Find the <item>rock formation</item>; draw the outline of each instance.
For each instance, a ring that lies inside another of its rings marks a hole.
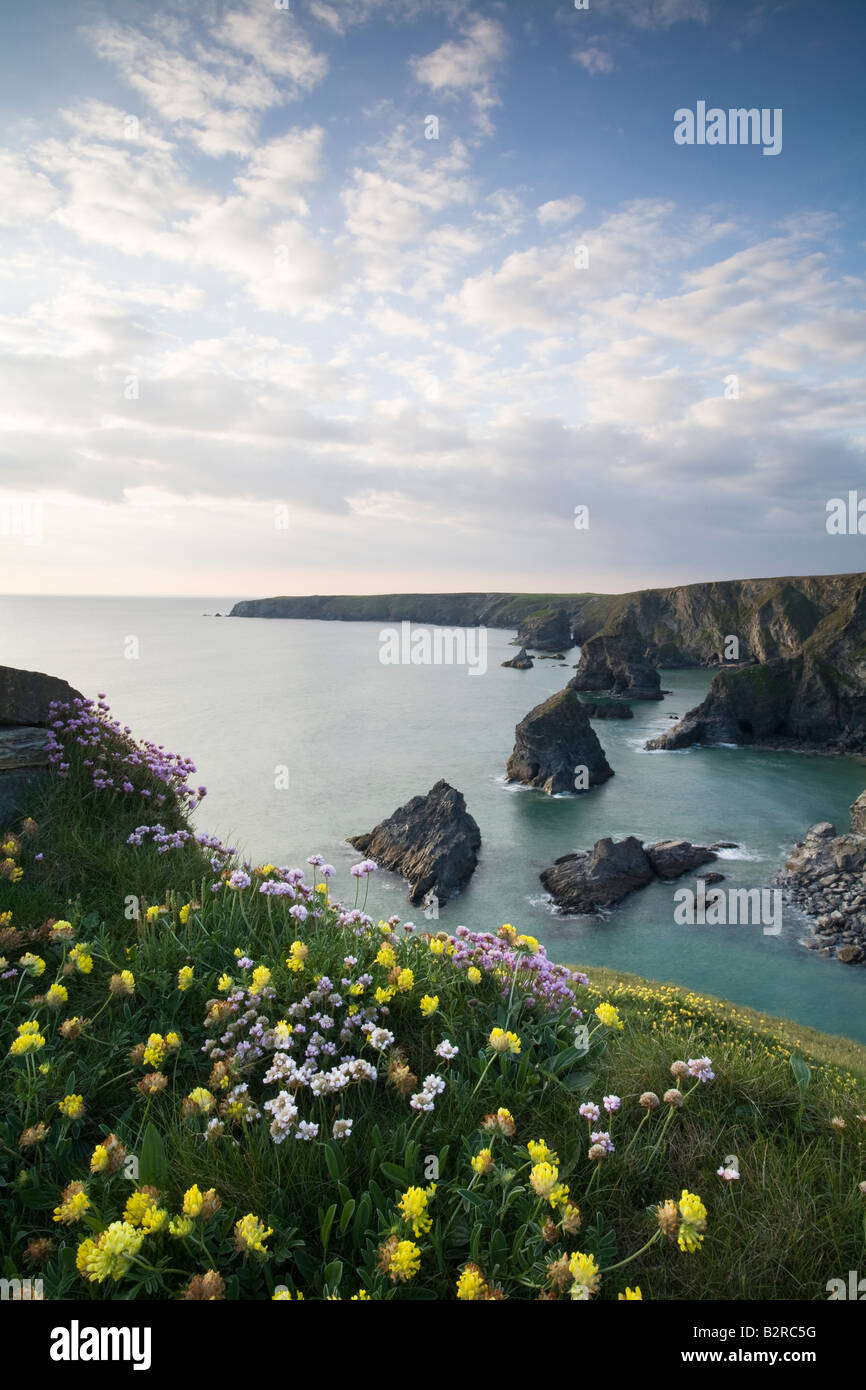
[[[432,892],[441,906],[468,881],[475,869],[481,844],[480,830],[475,820],[467,811],[463,795],[443,780],[439,780],[425,796],[416,796],[368,833],[351,837],[348,843],[383,867],[400,874],[410,882],[410,901],[416,905]]]
[[[565,854],[539,876],[542,884],[562,912],[588,914],[613,905],[658,877],[670,880],[717,858],[711,849],[681,840],[671,840],[644,847],[636,837],[630,836],[616,843],[610,838],[601,839],[589,850]]]
[[[660,675],[646,656],[644,646],[635,628],[617,636],[597,635],[583,645],[576,673],[568,685],[574,690],[606,694],[614,697],[636,699],[661,699]]]
[[[0,831],[26,811],[48,776],[48,758],[46,743],[48,735],[49,707],[52,701],[71,701],[79,695],[66,681],[42,673],[1,666],[0,671]]]
[[[501,666],[519,669],[532,669],[534,664],[533,659],[527,652],[526,647],[522,647],[514,658],[502,662]]]
[[[628,704],[611,702],[604,703],[594,703],[584,702],[584,707],[590,719],[634,719],[634,712]]]
[[[526,646],[532,646],[557,653],[572,646],[571,624],[567,614],[561,606],[534,613],[520,623],[517,641]]]
[[[824,957],[834,957],[845,965],[866,962],[866,791],[851,806],[851,832],[838,835],[832,822],[820,822],[809,828],[803,841],[795,847],[778,879],[786,897],[815,920],[812,938],[805,943]]]
[[[507,763],[507,779],[539,788],[549,794],[588,789],[575,786],[577,768],[586,767],[588,787],[600,784],[613,775],[598,739],[590,724],[586,709],[573,691],[566,688],[532,709],[516,727],[514,749]]]

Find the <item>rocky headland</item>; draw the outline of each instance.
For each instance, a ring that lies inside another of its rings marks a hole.
[[[70,702],[81,696],[66,681],[43,673],[0,666],[0,821],[10,820],[19,814],[23,805],[48,776],[48,730],[51,702],[56,701]]]
[[[620,699],[662,699],[660,674],[646,657],[643,645],[635,627],[620,635],[612,636],[601,634],[589,639],[582,648],[575,676],[569,682],[570,688],[579,691],[604,694]]]
[[[587,709],[574,691],[566,688],[535,707],[516,725],[514,749],[507,763],[507,778],[542,790],[549,795],[586,790],[605,781],[613,775],[597,736],[591,726]],[[581,786],[577,771],[581,767],[586,768],[586,785]]]
[[[476,867],[481,845],[481,834],[477,823],[467,810],[463,794],[441,779],[425,796],[416,796],[369,832],[349,838],[349,843],[380,866],[399,874],[410,882],[410,902],[421,904],[428,894],[433,895],[440,907],[467,883]]]
[[[804,943],[824,957],[833,957],[844,964],[866,963],[866,791],[850,807],[851,829],[840,836],[831,822],[821,822],[809,828],[803,841],[796,846],[777,879],[787,899],[814,919],[813,936]]]
[[[590,915],[612,906],[657,878],[671,881],[701,865],[715,860],[717,856],[711,848],[694,844],[685,840],[668,840],[644,847],[636,837],[630,836],[617,842],[608,837],[600,840],[589,850],[573,852],[560,857],[540,875],[540,881],[562,913]]]

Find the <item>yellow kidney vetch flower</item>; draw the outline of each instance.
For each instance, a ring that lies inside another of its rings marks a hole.
[[[90,953],[88,943],[82,942],[72,947],[69,953],[69,958],[74,964],[78,971],[83,974],[88,974],[92,972],[93,966],[93,959]]]
[[[624,1025],[615,1006],[606,1002],[598,1005],[594,1012],[596,1016],[602,1024],[616,1030],[623,1030]]]
[[[155,1069],[160,1069],[165,1057],[165,1040],[160,1033],[151,1033],[148,1038],[143,1055],[143,1060]]]
[[[109,990],[111,994],[118,996],[130,996],[134,993],[135,987],[135,981],[133,973],[128,970],[124,970],[118,974],[113,974],[110,979],[109,984]]]
[[[266,1245],[267,1238],[273,1233],[272,1228],[267,1227],[253,1214],[247,1214],[234,1225],[234,1238],[236,1249],[244,1253],[254,1252],[264,1255],[269,1255]]]
[[[224,972],[218,979],[217,987],[219,992],[225,992],[231,988],[233,983],[232,977]]]
[[[458,1278],[456,1288],[456,1296],[459,1301],[489,1301],[491,1296],[488,1284],[479,1266],[473,1263],[468,1263]]]
[[[428,1212],[428,1203],[436,1189],[434,1185],[431,1190],[426,1191],[418,1187],[410,1187],[402,1196],[399,1203],[399,1207],[404,1221],[411,1225],[416,1238],[429,1232],[432,1227],[432,1218]]]
[[[410,992],[414,986],[414,973],[411,968],[406,967],[400,970],[396,983],[396,987],[399,992]]]
[[[390,1002],[394,997],[396,990],[394,987],[382,988],[384,987],[378,987],[375,992],[375,996],[376,1002],[380,1005],[384,1005]]]
[[[447,939],[441,936],[430,937],[428,943],[429,951],[434,955],[441,955],[446,952],[449,943]]]
[[[84,1096],[72,1093],[65,1096],[58,1104],[58,1110],[68,1118],[73,1119],[81,1117],[85,1111]]]
[[[128,1198],[124,1212],[124,1220],[135,1228],[140,1228],[147,1232],[154,1232],[160,1229],[168,1219],[168,1213],[159,1207],[158,1198],[148,1191],[136,1191]]]
[[[191,903],[187,903],[180,908],[178,914],[180,923],[185,926],[188,921],[191,910]]]
[[[639,1285],[632,1289],[627,1286],[625,1290],[617,1295],[618,1301],[642,1301],[643,1296]]]
[[[482,972],[477,966],[470,966],[467,972],[467,977],[470,983],[476,985],[480,983],[482,979]]]
[[[510,1031],[506,1031],[499,1027],[495,1027],[490,1033],[489,1044],[495,1052],[519,1054],[521,1050],[521,1041],[518,1035]]]
[[[194,967],[190,966],[184,966],[179,969],[177,978],[178,982],[178,990],[183,993],[189,988],[193,981],[194,975]]]
[[[383,942],[380,946],[376,958],[377,963],[387,968],[391,968],[395,966],[397,962],[397,957],[393,946],[387,942]]]
[[[706,1229],[707,1211],[700,1197],[683,1188],[678,1207],[681,1220],[677,1238],[678,1247],[684,1252],[693,1253],[700,1248],[704,1238],[703,1233]]]
[[[558,1184],[558,1167],[546,1161],[535,1164],[531,1169],[529,1177],[530,1184],[536,1194],[543,1198],[548,1199]]]
[[[526,934],[521,934],[517,939],[515,944],[519,947],[531,954],[538,954],[540,950],[540,943],[534,936]]]
[[[49,1008],[58,1008],[68,1002],[68,990],[63,984],[53,983],[46,992],[45,1000]]]
[[[53,1221],[64,1225],[71,1225],[80,1220],[90,1207],[90,1200],[81,1182],[72,1182],[62,1191],[60,1203],[54,1210]]]
[[[430,1017],[439,1008],[439,995],[432,996],[426,994],[421,998],[419,1007],[421,1012],[424,1017]]]
[[[17,1030],[18,1035],[10,1045],[9,1052],[11,1056],[22,1056],[38,1050],[45,1046],[46,1040],[39,1030],[39,1025],[37,1021],[29,1021],[18,1025]]]
[[[480,1150],[478,1154],[471,1158],[471,1166],[475,1172],[482,1175],[491,1171],[493,1167],[492,1151],[488,1146]]]
[[[254,996],[261,994],[271,983],[271,970],[266,966],[262,965],[254,968],[249,988],[249,993]]]
[[[527,1144],[527,1150],[534,1164],[546,1161],[556,1164],[558,1163],[558,1158],[555,1152],[549,1148],[545,1140],[530,1140]]]
[[[31,952],[27,952],[19,958],[18,964],[29,974],[36,978],[40,977],[44,973],[46,966],[43,958]]]
[[[95,1239],[87,1239],[77,1248],[76,1265],[82,1276],[89,1281],[103,1283],[107,1278],[117,1281],[123,1278],[141,1247],[147,1233],[142,1229],[137,1229],[126,1221],[115,1221]]]
[[[145,918],[148,923],[155,921],[159,916],[161,909],[157,904],[146,908]]]
[[[569,1296],[574,1300],[586,1301],[597,1292],[600,1284],[600,1271],[594,1256],[576,1252],[569,1257],[569,1272],[573,1281]]]

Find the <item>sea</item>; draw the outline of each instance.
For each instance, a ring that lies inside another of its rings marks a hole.
[[[376,623],[227,618],[234,597],[160,598],[14,596],[0,599],[0,662],[62,676],[89,697],[104,691],[113,713],[139,735],[192,758],[208,794],[195,814],[198,827],[219,836],[254,864],[302,865],[315,852],[337,868],[332,894],[351,906],[357,885],[348,870],[361,856],[346,842],[443,778],[460,790],[483,835],[480,862],[468,887],[441,908],[437,922],[409,903],[406,883],[388,871],[372,876],[366,909],[378,918],[398,914],[424,928],[494,930],[506,922],[541,939],[553,959],[587,968],[603,965],[678,984],[866,1043],[866,969],[821,958],[803,947],[808,925],[797,909],[786,908],[780,934],[766,934],[760,925],[678,925],[674,916],[677,885],[653,882],[602,917],[561,917],[547,900],[538,875],[559,856],[591,845],[602,836],[735,842],[709,869],[725,873],[725,887],[768,887],[793,844],[819,819],[847,828],[849,806],[866,785],[865,761],[734,747],[647,752],[644,743],[702,700],[711,678],[704,670],[662,670],[663,701],[633,703],[635,718],[593,724],[616,776],[587,794],[554,796],[505,783],[504,774],[519,719],[569,680],[579,649],[521,671],[500,666],[514,655],[513,631],[488,629],[485,671],[449,663],[421,665],[383,663],[383,628]]]

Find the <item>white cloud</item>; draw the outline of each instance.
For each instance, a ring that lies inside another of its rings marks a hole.
[[[0,204],[0,225],[23,225],[33,220],[38,220],[48,216],[59,200],[58,192],[49,179],[24,157],[10,150],[0,150],[0,185],[4,191]]]
[[[545,202],[536,209],[536,215],[539,222],[542,226],[563,226],[578,216],[585,206],[584,200],[577,195],[571,195],[566,197]]]
[[[597,46],[588,46],[588,47],[576,50],[572,56],[575,61],[580,64],[589,75],[607,74],[614,70],[614,63],[609,53]]]
[[[488,112],[500,102],[494,87],[494,78],[507,52],[507,37],[501,23],[487,17],[473,16],[465,26],[463,39],[448,40],[426,56],[410,60],[410,67],[416,79],[438,96],[469,95],[474,105],[479,126],[488,134],[493,130]]]

